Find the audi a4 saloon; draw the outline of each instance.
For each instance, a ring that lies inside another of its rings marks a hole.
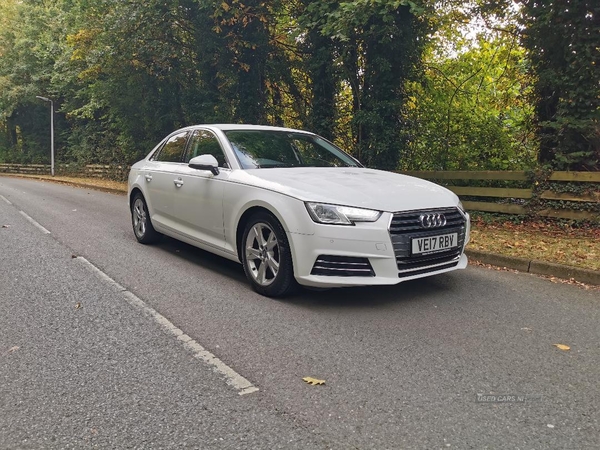
[[[309,132],[279,127],[232,125],[196,125],[177,130],[167,136],[142,160],[134,164],[130,171],[128,196],[134,234],[140,243],[151,244],[166,235],[242,264],[249,282],[256,291],[267,296],[285,296],[298,285],[312,287],[334,287],[396,284],[404,281],[466,268],[467,260],[464,249],[469,239],[470,217],[455,194],[439,185],[406,175],[365,168],[354,158],[323,138]]]

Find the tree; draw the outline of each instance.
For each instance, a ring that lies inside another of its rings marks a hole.
[[[555,169],[584,170],[600,170],[600,11],[597,0],[556,0],[550,1],[522,0],[524,32],[523,39],[536,78],[535,87],[535,100],[540,144],[539,161]]]
[[[498,16],[498,10],[487,5],[484,12],[476,3],[462,4],[437,10],[437,27],[423,55],[424,74],[420,80],[408,84],[410,104],[406,116],[410,132],[409,144],[401,162],[402,168],[446,170],[459,169],[483,170],[521,169],[534,165],[536,157],[536,144],[530,125],[534,113],[529,101],[531,80],[524,51],[519,44],[516,22],[517,11],[502,12],[503,16]]]
[[[335,81],[335,74],[330,72],[332,64],[325,61],[330,50],[340,73],[340,88],[349,88],[352,96],[352,119],[350,123],[357,157],[370,166],[386,169],[397,169],[399,151],[404,147],[402,113],[406,99],[403,83],[416,74],[424,42],[426,25],[423,7],[409,1],[399,0],[357,0],[344,2],[326,1],[310,3],[307,7],[308,38],[316,42],[315,28],[323,36],[333,41],[334,45],[325,47],[321,61],[311,58],[311,72],[322,75],[325,83],[313,85],[324,88],[325,92],[323,108],[331,103],[331,87]]]
[[[598,19],[591,0],[559,0],[543,3],[525,0],[521,11],[511,0],[453,0],[442,2],[434,0],[294,0],[290,2],[251,0],[4,0],[0,5],[0,160],[46,162],[49,144],[47,106],[35,99],[35,94],[53,97],[57,110],[57,159],[64,162],[129,164],[144,154],[172,129],[193,123],[244,122],[282,125],[312,130],[340,144],[369,166],[393,170],[399,168],[520,168],[530,165],[535,151],[528,125],[533,113],[528,89],[535,76],[542,160],[560,168],[597,168],[598,152]],[[517,38],[523,29],[528,52],[526,58]],[[556,39],[553,29],[561,29],[567,40]],[[524,10],[521,28],[515,19]],[[532,75],[525,71],[531,61]]]
[[[63,50],[60,41],[62,13],[54,2],[24,2],[13,0],[8,0],[0,4],[0,118],[2,137],[0,141],[0,158],[20,162],[47,162],[49,158],[50,139],[48,105],[36,100],[35,95],[49,96],[56,100],[55,106],[60,105],[60,95],[49,88],[54,72],[54,63],[56,58]],[[58,148],[64,144],[62,134],[64,130],[62,116],[58,115],[56,124]]]

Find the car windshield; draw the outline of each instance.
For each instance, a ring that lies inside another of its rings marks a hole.
[[[243,169],[269,168],[280,167],[360,167],[359,163],[344,152],[325,140],[315,135],[291,132],[264,130],[231,130],[225,132]]]

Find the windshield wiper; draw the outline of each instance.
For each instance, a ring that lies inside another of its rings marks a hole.
[[[262,165],[259,165],[258,168],[281,168],[300,167],[295,165],[279,164],[266,164]]]

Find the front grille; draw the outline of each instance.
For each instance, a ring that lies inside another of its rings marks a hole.
[[[404,277],[437,271],[457,265],[464,245],[466,226],[465,218],[457,208],[446,208],[442,209],[423,210],[395,213],[390,224],[390,235],[395,254],[400,277]],[[458,245],[455,249],[424,255],[412,255],[411,242],[413,238],[436,236],[450,233],[458,233]],[[419,218],[423,214],[433,214],[444,214],[447,224],[439,227],[428,229],[422,227]]]
[[[353,276],[364,277],[374,277],[375,274],[368,258],[351,257],[328,255],[320,255],[317,259],[311,271],[311,275],[332,276],[338,276],[349,277]]]

